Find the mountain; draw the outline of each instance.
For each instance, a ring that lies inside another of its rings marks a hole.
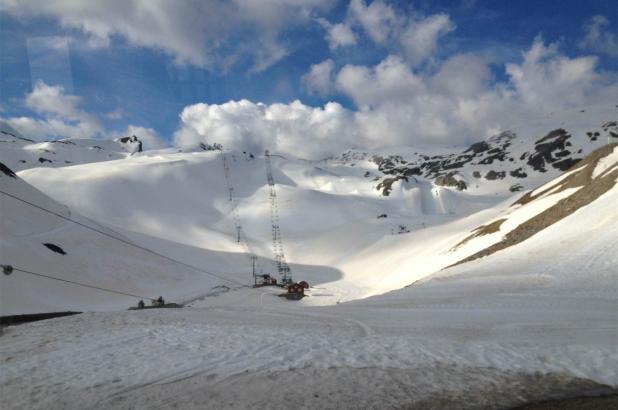
[[[267,183],[265,158],[257,153],[225,151],[214,145],[130,153],[106,141],[119,156],[88,162],[91,149],[78,143],[56,153],[55,163],[28,162],[16,171],[0,161],[0,263],[15,268],[0,276],[0,315],[76,310],[84,314],[0,329],[0,384],[7,393],[7,408],[122,408],[173,404],[183,408],[289,408],[292,392],[300,392],[303,405],[318,408],[423,408],[502,409],[559,397],[615,394],[618,378],[616,350],[616,307],[618,143],[612,143],[615,124],[602,120],[596,139],[562,124],[526,138],[520,131],[504,133],[472,146],[435,150],[404,147],[396,150],[352,151],[317,162],[271,155],[283,244],[295,280],[307,280],[312,286],[300,303],[279,298],[280,288],[251,288],[251,253],[258,256],[257,271],[275,273],[271,244],[271,191]],[[125,310],[158,295],[184,304],[184,309]],[[37,144],[26,141],[21,148],[1,153],[8,163]],[[80,160],[60,167],[67,154]],[[510,189],[516,180],[522,190]]]
[[[596,127],[590,127],[588,131],[575,133],[559,127],[531,140],[519,138],[515,132],[506,131],[485,140],[473,144],[460,152],[437,154],[430,154],[416,151],[402,155],[373,155],[363,152],[349,151],[334,159],[346,164],[354,164],[359,161],[367,160],[376,164],[379,172],[375,176],[369,172],[367,177],[379,182],[376,187],[385,196],[389,196],[395,183],[417,182],[419,177],[433,181],[436,185],[453,187],[460,191],[467,190],[476,193],[487,193],[486,187],[493,191],[509,187],[509,191],[516,192],[531,188],[570,168],[596,148],[612,142],[618,142],[618,121],[605,121]],[[496,184],[487,184],[486,181],[497,181]]]
[[[138,299],[153,299],[162,293],[179,301],[185,301],[208,292],[200,290],[215,288],[219,285],[238,286],[246,281],[246,277],[237,274],[238,265],[236,258],[223,254],[141,235],[138,242],[166,250],[166,256],[177,257],[188,263],[208,259],[212,267],[226,274],[225,281],[161,257],[136,245],[134,240],[113,229],[85,217],[41,192],[24,181],[0,162],[0,244],[2,264],[9,264],[16,269],[10,276],[2,276],[0,288],[0,316],[8,315],[73,310],[114,310],[134,305]],[[134,297],[81,286],[80,284],[114,290],[139,296]],[[34,274],[48,275],[59,280],[38,276]],[[17,271],[18,268],[35,274]]]
[[[617,122],[604,120],[596,126],[579,124],[572,130],[559,127],[528,139],[509,131],[472,145],[428,154],[406,146],[393,154],[387,149],[370,152],[353,150],[318,162],[271,155],[278,196],[278,209],[285,252],[296,280],[304,279],[322,288],[302,303],[325,305],[358,299],[398,289],[449,266],[489,254],[506,243],[515,244],[550,225],[535,222],[535,216],[548,221],[546,214],[563,214],[555,209],[573,195],[578,198],[598,183],[591,170],[599,163],[615,161],[607,142],[617,138]],[[32,202],[63,204],[73,213],[107,229],[133,243],[242,283],[250,283],[252,268],[246,250],[258,256],[258,272],[275,273],[271,243],[270,205],[264,158],[257,153],[221,151],[220,145],[138,152],[134,141],[66,140],[59,142],[34,143],[6,128],[0,159],[17,167],[18,182],[4,176],[3,189],[21,199],[21,190],[39,192]],[[118,249],[108,249],[109,239],[73,226],[61,239],[55,238],[58,221],[52,215],[47,224],[37,224],[30,239],[9,226],[4,235],[31,242],[15,249],[16,239],[5,240],[9,250],[4,254],[31,269],[46,269],[53,260],[64,263],[55,274],[72,271],[75,279],[81,275],[95,283],[141,291],[185,301],[233,285],[215,276],[192,283],[198,272],[117,243],[124,253],[114,256]],[[36,284],[28,283],[55,302],[39,306],[29,298],[3,307],[3,312],[78,309],[94,310],[124,307],[134,302],[132,298],[98,296],[85,304],[62,293],[48,292],[48,282],[38,278]],[[18,213],[8,218],[30,227],[29,221],[40,217],[40,211],[11,203],[4,208]],[[50,241],[64,248],[63,240],[73,244],[64,256],[48,252],[39,239],[51,231]],[[51,163],[31,160],[45,149],[56,146]],[[96,259],[78,244],[91,242],[99,246]],[[572,169],[560,185],[550,185],[568,168]],[[597,198],[588,194],[590,200],[572,199],[583,207]],[[127,261],[119,267],[116,259],[136,258],[135,265]],[[11,291],[15,295],[25,292],[25,285]],[[230,167],[227,174],[222,163],[225,156]],[[237,242],[237,226],[241,226],[241,243]],[[2,196],[2,204],[16,200]],[[151,275],[158,276],[156,281],[145,280]],[[547,188],[529,191],[545,183]],[[582,159],[599,147],[587,161]]]
[[[41,142],[36,142],[25,137],[4,122],[0,121],[0,161],[16,172],[25,169],[37,167],[58,167],[69,166],[74,164],[89,163],[125,158],[138,152],[142,152],[142,142],[135,136],[117,138],[113,140],[91,139],[63,139]]]

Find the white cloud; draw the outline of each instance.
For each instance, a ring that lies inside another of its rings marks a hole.
[[[27,107],[40,114],[47,114],[73,121],[88,121],[97,122],[96,118],[78,108],[81,100],[79,97],[72,95],[67,95],[63,86],[52,86],[48,85],[44,82],[39,80],[35,85],[34,89],[30,93],[26,95],[25,102]]]
[[[436,53],[438,45],[438,39],[443,36],[454,30],[455,26],[447,14],[436,14],[421,20],[410,22],[407,27],[402,33],[400,37],[400,41],[403,47],[404,53],[410,62],[414,64],[421,63]]]
[[[522,64],[506,64],[506,70],[510,77],[512,85],[521,101],[530,107],[540,108],[548,104],[558,109],[562,107],[584,101],[586,97],[594,89],[598,75],[595,70],[597,61],[597,57],[580,57],[571,59],[558,53],[557,45],[553,44],[546,46],[541,39],[537,38],[529,51],[524,54],[524,60]]]
[[[364,0],[352,0],[349,5],[348,12],[351,20],[362,27],[373,41],[379,44],[384,44],[402,24],[402,19],[398,17],[395,11],[391,6],[380,0],[373,1],[371,4],[367,5]]]
[[[182,146],[196,144],[201,141],[222,143],[225,148],[250,150],[255,153],[267,149],[291,156],[317,159],[352,147],[363,148],[421,144],[464,144],[492,135],[498,130],[529,123],[549,113],[597,104],[614,104],[618,89],[616,81],[608,81],[596,69],[594,57],[569,58],[561,54],[556,45],[546,45],[539,37],[524,54],[521,63],[509,63],[506,68],[507,80],[497,83],[493,80],[486,59],[470,54],[455,55],[437,66],[435,71],[417,71],[405,58],[391,55],[375,66],[346,65],[336,72],[335,88],[354,102],[358,110],[347,109],[336,103],[329,103],[322,107],[311,107],[298,102],[268,105],[242,100],[218,105],[197,104],[186,107],[181,116],[181,124],[175,136],[175,143]],[[323,63],[327,73],[331,74],[329,63]]]
[[[444,61],[437,72],[431,79],[431,87],[438,92],[441,92],[447,95],[454,95],[462,97],[474,97],[480,95],[486,90],[491,79],[491,72],[488,66],[488,62],[485,58],[472,54],[457,54]]]
[[[329,48],[333,51],[340,48],[356,45],[357,41],[357,38],[351,27],[348,23],[341,23],[333,24],[324,19],[320,18],[318,21],[321,26],[326,30],[326,39],[329,45]]]
[[[301,78],[301,81],[310,94],[316,94],[324,96],[329,94],[333,87],[335,65],[332,59],[328,59],[320,63],[311,65],[310,71]]]
[[[326,38],[332,51],[342,46],[353,45],[357,43],[357,37],[353,30],[361,28],[375,44],[385,48],[390,52],[404,55],[411,64],[418,65],[433,57],[437,52],[439,39],[455,29],[455,25],[447,14],[441,13],[428,16],[411,15],[406,16],[389,4],[381,0],[377,0],[368,4],[363,0],[352,0],[349,4],[346,18],[342,23],[332,24],[323,19],[318,22],[327,30]]]
[[[400,57],[390,56],[371,69],[365,66],[347,65],[340,70],[336,79],[337,88],[352,99],[358,107],[372,107],[388,102],[392,104],[397,104],[405,102],[409,96],[423,90],[424,86],[422,79],[416,76]]]
[[[111,38],[116,35],[124,37],[130,44],[162,50],[172,56],[178,64],[190,64],[203,67],[217,68],[236,61],[235,55],[246,54],[253,58],[253,70],[263,70],[287,54],[285,46],[279,40],[280,32],[291,26],[310,22],[312,13],[328,9],[331,5],[329,0],[191,0],[178,2],[163,0],[109,0],[104,2],[61,0],[43,2],[36,0],[0,0],[0,6],[3,11],[19,18],[42,16],[56,18],[64,28],[80,30],[88,35],[92,46],[103,47],[109,45]]]
[[[39,119],[24,116],[4,119],[5,121],[27,137],[39,140],[58,137],[81,138],[93,138],[99,136],[104,129],[97,117],[85,111],[80,108],[81,98],[74,95],[67,94],[62,86],[51,86],[42,81],[38,81],[32,91],[26,95],[24,101],[26,106],[43,117]]]
[[[241,100],[228,102],[220,105],[196,104],[185,107],[181,115],[181,126],[175,135],[174,142],[180,146],[193,146],[200,142],[220,143],[227,149],[248,150],[255,153],[263,152],[266,148],[280,153],[317,158],[322,157],[340,149],[341,146],[350,146],[363,145],[358,139],[353,124],[353,114],[337,103],[329,103],[322,107],[311,107],[296,101],[289,104],[276,104],[268,105]]]
[[[36,140],[42,140],[60,138],[114,138],[135,135],[143,141],[143,150],[163,148],[168,145],[164,139],[159,136],[154,129],[133,125],[129,125],[124,133],[120,134],[106,130],[95,115],[80,108],[82,98],[67,93],[62,86],[54,85],[49,85],[42,81],[38,81],[32,91],[25,96],[24,101],[27,107],[36,113],[40,114],[42,118],[35,118],[26,116],[6,118],[0,118],[26,137]],[[120,118],[123,114],[121,109],[117,109],[106,116],[116,119]]]
[[[609,19],[602,15],[596,15],[592,17],[584,24],[585,36],[579,43],[580,48],[613,56],[618,56],[618,37],[610,31],[611,26]]]
[[[83,122],[72,123],[56,118],[47,118],[39,119],[24,116],[20,117],[3,118],[2,120],[6,122],[26,137],[36,140],[44,140],[52,138],[93,138],[99,135],[102,130],[99,126],[91,123]]]

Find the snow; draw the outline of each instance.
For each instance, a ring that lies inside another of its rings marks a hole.
[[[451,267],[464,258],[501,240],[506,233],[576,192],[578,187],[556,192],[555,170],[532,178],[550,190],[526,204],[513,206],[516,197],[503,188],[513,181],[478,181],[479,188],[468,192],[437,186],[425,178],[396,182],[389,197],[381,196],[367,172],[376,172],[376,164],[359,155],[353,165],[338,160],[310,161],[272,156],[286,256],[296,280],[306,280],[313,286],[301,302],[290,302],[279,296],[281,288],[250,288],[251,266],[246,250],[235,240],[234,223],[239,219],[249,250],[258,256],[258,271],[273,273],[269,200],[263,157],[227,152],[235,201],[229,200],[221,152],[177,152],[171,149],[105,158],[90,154],[91,142],[83,141],[61,155],[75,155],[75,164],[46,168],[23,165],[16,180],[0,173],[1,190],[105,233],[98,233],[0,194],[0,259],[17,267],[106,288],[188,304],[182,309],[126,311],[137,299],[18,273],[0,277],[0,315],[66,310],[86,311],[80,315],[5,328],[0,336],[0,386],[7,408],[140,408],[147,407],[214,408],[290,408],[290,391],[299,394],[300,406],[327,408],[389,407],[506,408],[562,392],[575,394],[600,388],[599,384],[618,386],[617,311],[618,221],[618,187],[521,243],[481,259]],[[16,148],[2,149],[0,161],[14,161],[13,153],[34,152],[49,146],[13,140]],[[476,228],[498,219],[506,219],[497,233],[479,236],[456,248]],[[598,175],[616,165],[616,149],[593,170]],[[64,248],[66,255],[56,254],[42,245],[48,241]],[[186,264],[217,274],[204,274]],[[176,263],[154,252],[183,262]]]
[[[616,187],[588,206],[583,208],[525,242],[490,257],[448,269],[409,288],[363,300],[327,307],[308,307],[276,298],[274,289],[242,289],[204,298],[183,309],[133,312],[93,313],[8,328],[0,339],[1,366],[0,379],[9,408],[123,408],[182,403],[182,408],[202,408],[208,405],[227,408],[251,407],[259,403],[284,408],[286,402],[271,391],[299,390],[311,400],[312,407],[363,406],[366,395],[350,393],[371,389],[374,405],[396,405],[388,399],[406,393],[413,404],[438,397],[451,390],[469,391],[464,404],[471,406],[494,401],[508,407],[568,387],[571,394],[586,386],[576,378],[612,385],[618,384],[618,353],[616,349],[616,281],[618,216],[612,211],[618,198]],[[489,379],[523,387],[516,397],[483,381]],[[394,376],[402,382],[390,388]],[[381,393],[395,389],[393,395]],[[557,382],[551,375],[561,375]]]
[[[292,263],[296,278],[328,288],[323,295],[305,303],[330,304],[393,290],[435,270],[436,265],[430,265],[417,275],[401,271],[401,263],[384,265],[385,254],[394,260],[409,257],[409,247],[418,244],[418,234],[429,240],[435,231],[438,239],[453,236],[453,229],[458,230],[460,219],[503,200],[501,196],[469,196],[421,181],[397,188],[390,197],[381,197],[364,176],[366,169],[360,164],[353,168],[312,163],[305,161],[272,157],[280,205],[279,210],[286,255]],[[103,223],[133,240],[153,246],[167,256],[176,244],[198,248],[203,255],[225,253],[229,258],[218,261],[191,259],[197,266],[216,266],[244,250],[236,243],[233,216],[224,177],[221,152],[178,153],[169,151],[159,151],[123,159],[55,168],[34,168],[19,172],[20,177],[89,218]],[[251,159],[229,152],[230,176],[243,233],[251,251],[259,256],[259,267],[268,273],[273,273],[270,222],[270,212],[263,157]],[[244,255],[238,255],[233,266],[243,278],[250,278],[251,266]],[[422,255],[433,255],[443,249],[440,244]],[[410,234],[396,235],[400,225],[404,225]],[[478,218],[465,223],[470,229],[482,219]],[[380,266],[382,280],[378,281],[374,271]],[[161,248],[150,238],[159,238],[165,247]],[[377,219],[380,214],[387,214],[389,218]],[[194,285],[186,291],[196,292]],[[177,295],[182,295],[183,290],[178,288]],[[453,256],[448,262],[456,262]]]
[[[19,268],[64,279],[155,298],[165,290],[166,297],[183,299],[205,294],[222,281],[128,245],[132,238],[121,233],[121,229],[110,229],[80,215],[46,196],[23,181],[0,174],[0,190],[11,194],[57,214],[98,230],[107,235],[97,233],[61,218],[25,204],[12,197],[0,194],[0,246],[3,265],[7,263]],[[16,272],[10,276],[2,276],[0,286],[0,315],[6,315],[71,310],[119,310],[135,304],[138,299],[89,289],[78,288],[74,285]],[[188,246],[158,238],[150,238],[143,236],[138,239],[152,248],[167,251],[167,255],[181,257],[187,264],[208,259],[219,272],[227,273],[229,279],[239,283],[245,283],[247,276],[237,273],[240,261],[223,253]],[[67,253],[63,255],[52,252],[42,244],[50,242],[59,246]],[[120,238],[126,242],[121,242],[112,238]]]
[[[608,170],[616,166],[618,162],[618,147],[616,147],[611,154],[605,157],[600,159],[592,174],[592,179],[596,178]]]
[[[513,196],[461,192],[453,189],[437,186],[424,179],[396,182],[390,197],[381,196],[366,173],[375,171],[375,163],[357,158],[353,167],[334,161],[308,161],[272,156],[279,201],[280,224],[286,253],[296,279],[324,288],[319,294],[302,302],[307,305],[328,305],[376,295],[406,286],[497,242],[508,232],[576,191],[569,189],[557,193],[549,192],[522,207],[511,207]],[[212,271],[231,274],[243,283],[251,281],[251,265],[243,247],[236,242],[235,219],[239,220],[250,252],[258,256],[258,272],[274,273],[271,246],[270,212],[263,157],[228,152],[231,183],[236,201],[230,203],[223,168],[222,153],[217,151],[180,153],[169,149],[145,152],[121,159],[53,168],[31,168],[17,173],[21,178],[81,215],[109,227],[122,236],[166,255]],[[201,289],[189,280],[172,282],[177,267],[166,265],[159,273],[161,279],[144,290],[182,300],[209,293],[212,287],[225,284],[220,281],[209,282]],[[474,238],[461,247],[454,248],[477,227],[500,218],[506,218],[499,232]],[[98,274],[106,275],[102,282],[114,285],[105,269],[97,268],[90,275],[98,283]],[[80,302],[72,306],[81,310],[99,310],[99,305]],[[22,307],[32,309],[29,299],[10,306],[17,314]],[[558,186],[557,181],[549,181],[545,187]],[[195,275],[182,266],[181,274]],[[79,263],[91,267],[92,260]],[[151,267],[141,273],[148,276]],[[46,266],[46,261],[34,267]],[[153,265],[149,259],[144,266]]]
[[[4,122],[0,120],[0,161],[15,172],[35,167],[64,167],[76,164],[106,161],[126,158],[136,153],[138,142],[130,142],[124,143],[114,140],[92,139],[68,139],[40,142],[36,142],[26,138]]]
[[[531,196],[535,197],[540,193],[545,191],[549,194],[552,187],[554,188],[559,187],[561,182],[571,175],[580,171],[585,167],[581,166],[571,170],[564,173],[558,177],[553,179],[545,184],[542,185],[531,192]]]

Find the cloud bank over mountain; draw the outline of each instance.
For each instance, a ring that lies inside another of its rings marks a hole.
[[[374,147],[419,144],[463,144],[527,122],[542,115],[599,104],[612,104],[618,94],[618,83],[597,69],[595,57],[589,56],[570,58],[560,53],[557,44],[547,44],[538,37],[524,54],[520,63],[508,63],[504,68],[507,79],[499,82],[493,81],[489,63],[484,57],[473,54],[458,54],[451,56],[431,71],[415,70],[403,56],[390,55],[375,66],[344,65],[337,71],[331,59],[312,66],[304,80],[307,87],[320,94],[341,93],[353,101],[357,109],[346,109],[339,103],[331,102],[321,107],[310,107],[297,100],[288,104],[262,104],[244,100],[218,104],[196,104],[186,107],[181,114],[181,125],[175,136],[175,143],[182,146],[204,141],[220,143],[229,148],[261,151],[268,148],[285,154],[316,158],[351,147]]]

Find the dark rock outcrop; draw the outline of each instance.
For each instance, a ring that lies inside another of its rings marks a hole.
[[[458,190],[462,191],[467,189],[467,185],[465,181],[455,178],[456,173],[447,173],[449,174],[438,176],[435,180],[435,184],[442,186],[454,187]]]
[[[16,179],[17,177],[15,173],[9,168],[7,166],[0,162],[0,172],[12,178]]]
[[[473,144],[465,151],[463,152],[468,152],[472,151],[475,155],[476,154],[486,151],[490,149],[490,145],[485,141],[481,141]]]
[[[566,130],[561,128],[552,131],[535,143],[535,152],[531,154],[528,158],[527,164],[531,166],[535,170],[541,172],[546,172],[546,165],[556,162],[559,157],[556,154],[564,151],[571,136]],[[553,167],[560,169],[564,165],[563,164]]]
[[[525,178],[528,176],[526,172],[523,171],[523,167],[522,169],[521,167],[514,170],[509,172],[509,173],[512,177],[519,178]]]
[[[55,244],[51,243],[43,243],[43,245],[52,251],[56,253],[58,253],[62,255],[66,255],[66,252],[59,246]]]
[[[507,174],[503,171],[497,171],[491,170],[486,174],[485,178],[488,180],[490,180],[503,179],[506,175]]]

